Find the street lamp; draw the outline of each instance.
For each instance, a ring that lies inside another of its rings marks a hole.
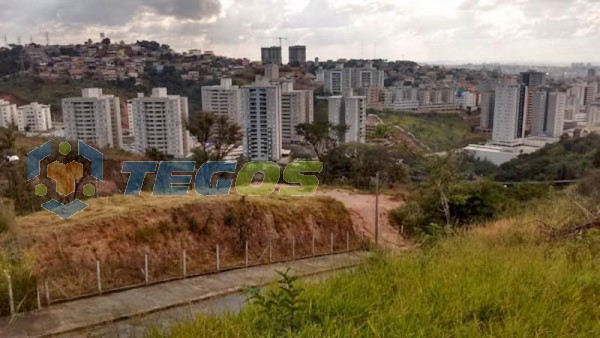
[[[14,155],[10,155],[6,156],[4,161],[1,164],[0,162],[0,167],[2,167],[6,164],[8,163],[12,163],[20,160],[20,158],[18,156]]]

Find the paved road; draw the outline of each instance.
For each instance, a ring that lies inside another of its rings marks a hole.
[[[354,266],[369,255],[365,252],[357,252],[325,256],[230,271],[161,284],[54,305],[41,310],[19,315],[9,324],[6,319],[1,320],[0,337],[42,337],[89,331],[92,328],[149,315],[156,312],[174,309],[217,298],[235,295],[248,286],[262,286],[276,281],[278,277],[275,271],[291,268],[296,275],[307,276],[323,273],[334,270]],[[239,297],[231,301],[239,302]]]

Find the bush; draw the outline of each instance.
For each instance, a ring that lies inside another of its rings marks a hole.
[[[448,201],[450,220],[449,226],[454,228],[487,221],[497,218],[510,212],[515,212],[519,210],[523,202],[545,196],[550,190],[549,186],[543,185],[522,184],[511,186],[503,186],[497,183],[488,181],[482,182],[460,182],[450,185],[446,194]],[[437,228],[441,224],[446,224],[446,216],[443,211],[442,204],[439,191],[431,187],[422,187],[411,197],[411,201],[390,213],[390,222],[396,226],[403,228],[404,232],[410,236],[430,235],[434,233],[439,234],[438,230],[430,229],[434,224]]]
[[[10,231],[13,227],[15,222],[15,216],[14,211],[13,204],[12,200],[6,199],[0,199],[0,234],[6,233]]]

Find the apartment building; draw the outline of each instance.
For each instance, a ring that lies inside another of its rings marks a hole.
[[[51,111],[49,105],[40,104],[36,102],[34,102],[17,108],[17,122],[18,130],[22,132],[43,132],[52,129]]]
[[[552,92],[545,90],[539,90],[533,95],[532,112],[532,125],[531,136],[544,136],[557,138],[562,135],[564,128],[565,113],[567,97],[566,98],[566,93],[556,92]]]
[[[235,122],[240,125],[242,124],[241,103],[241,91],[239,87],[232,85],[232,79],[228,78],[224,78],[220,80],[220,85],[212,86],[205,86],[201,88],[202,106],[202,110],[205,112],[211,112],[218,116],[226,116],[230,121]]]
[[[0,99],[0,127],[9,128],[16,124],[18,119],[17,108],[16,104],[13,104],[6,100]]]
[[[306,46],[300,45],[296,45],[294,46],[290,46],[288,50],[289,52],[289,64],[293,65],[298,64],[298,65],[302,65],[306,63]]]
[[[248,161],[279,161],[282,156],[282,102],[281,87],[277,85],[261,83],[242,87],[241,92],[241,100],[242,124],[245,135],[243,141],[244,155]]]
[[[293,90],[293,82],[281,82],[281,110],[282,122],[281,126],[282,140],[283,145],[296,144],[302,142],[303,137],[296,132],[296,126],[303,123],[312,123],[314,116],[313,90]]]
[[[261,58],[262,64],[272,64],[281,65],[282,63],[282,52],[281,47],[277,46],[273,46],[271,47],[265,47],[261,48]]]
[[[522,140],[525,136],[528,89],[525,85],[506,85],[504,86],[498,86],[495,91],[494,114],[494,118],[492,138],[492,143],[504,146],[516,146],[522,144]]]
[[[134,124],[134,142],[136,150],[140,152],[144,152],[149,149],[154,149],[177,158],[184,158],[190,153],[189,132],[187,129],[188,119],[188,102],[187,98],[176,95],[167,95],[167,88],[153,88],[151,97],[146,97],[142,94],[138,94],[138,98],[131,100]]]
[[[383,88],[385,75],[384,71],[375,69],[371,63],[367,63],[363,68],[344,68],[343,64],[337,64],[334,69],[324,71],[324,78],[325,92],[334,95],[341,95],[350,89],[357,90],[366,87],[374,87]]]
[[[481,94],[481,102],[480,129],[486,131],[492,130],[494,126],[494,119],[495,97],[495,91],[486,91]]]
[[[332,96],[328,98],[328,121],[335,125],[345,125],[347,128],[346,132],[342,141],[348,143],[353,142],[366,143],[366,98],[363,96]]]
[[[104,147],[122,148],[122,134],[121,125],[120,102],[119,98],[112,95],[104,95],[101,88],[86,88],[82,90],[82,97],[76,97],[66,98],[62,100],[62,107],[65,132],[65,138],[69,140],[78,140]]]

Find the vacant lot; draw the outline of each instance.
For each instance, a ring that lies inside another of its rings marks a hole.
[[[385,111],[378,113],[385,123],[399,126],[412,134],[419,140],[429,147],[434,152],[450,150],[462,147],[470,143],[475,143],[485,141],[486,137],[480,134],[471,132],[469,123],[457,114],[437,114],[433,113],[423,114],[414,114]]]

